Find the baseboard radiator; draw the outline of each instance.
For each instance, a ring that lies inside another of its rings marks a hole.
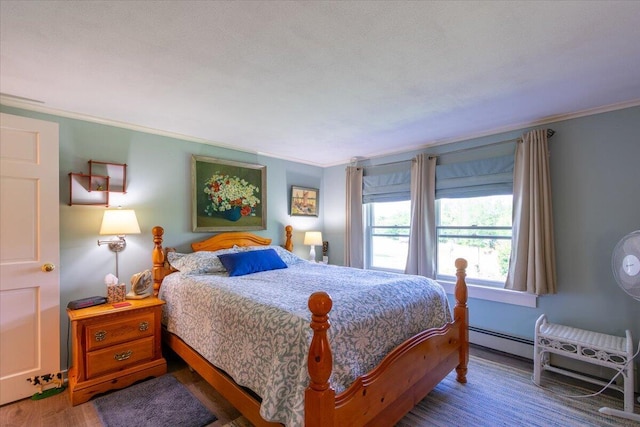
[[[533,360],[533,355],[534,341],[498,332],[472,326],[469,326],[469,339],[471,343],[506,353]]]

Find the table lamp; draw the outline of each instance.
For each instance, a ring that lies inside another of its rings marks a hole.
[[[322,236],[321,232],[317,231],[307,231],[305,233],[303,245],[310,245],[309,261],[315,262],[316,260],[315,246],[318,246],[323,244]]]

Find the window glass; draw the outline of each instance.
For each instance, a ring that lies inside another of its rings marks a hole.
[[[501,195],[469,198],[441,199],[436,201],[437,241],[437,279],[455,280],[455,259],[461,257],[468,260],[467,277],[468,282],[503,288],[506,279],[511,249],[512,195]],[[365,205],[366,225],[366,268],[404,272],[407,260],[410,217],[410,200],[397,202],[385,202],[369,203]]]
[[[455,258],[462,257],[468,260],[467,276],[468,280],[487,285],[503,286],[506,279],[511,249],[512,205],[512,195],[502,195],[470,198],[442,199],[436,200],[437,230],[437,276],[444,279],[455,277]]]
[[[410,215],[410,200],[405,201],[369,203],[365,205],[366,223],[366,268],[400,271],[404,271],[408,252],[408,246]]]

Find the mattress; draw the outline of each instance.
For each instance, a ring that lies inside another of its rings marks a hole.
[[[176,272],[167,276],[163,281],[159,297],[165,301],[162,320],[168,331],[175,334],[214,365],[228,373],[238,384],[249,388],[262,399],[260,413],[264,419],[291,426],[304,425],[304,391],[308,384],[307,356],[312,334],[308,298],[315,291],[325,291],[332,297],[333,307],[329,315],[331,325],[328,334],[333,356],[333,369],[330,383],[337,393],[343,391],[358,377],[372,370],[391,350],[410,337],[425,329],[441,327],[452,319],[445,291],[434,281],[424,277],[312,263],[290,255],[286,258],[287,268],[230,277],[223,272],[209,274]]]

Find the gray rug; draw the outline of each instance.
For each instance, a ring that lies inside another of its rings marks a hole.
[[[189,390],[172,375],[167,374],[94,399],[93,403],[102,422],[105,427],[176,427],[202,427],[217,419]]]
[[[451,373],[424,399],[415,406],[396,426],[403,427],[496,427],[500,426],[555,427],[592,426],[639,426],[635,422],[598,413],[598,409],[604,405],[617,409],[623,409],[623,398],[621,392],[614,397],[603,395],[586,398],[572,398],[561,395],[584,395],[593,393],[586,389],[567,384],[566,377],[547,372],[543,372],[542,389],[531,382],[532,371],[512,368],[476,357],[471,356],[467,378],[468,384],[460,384],[455,379],[455,372]],[[252,427],[251,423],[241,417],[225,425],[224,427]],[[636,403],[636,413],[640,413],[640,405]]]

